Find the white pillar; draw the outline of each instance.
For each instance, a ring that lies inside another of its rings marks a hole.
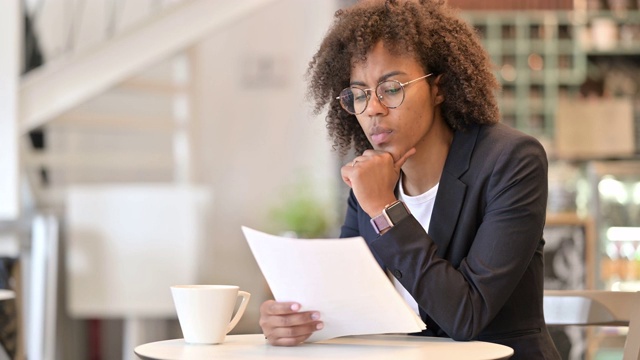
[[[56,351],[57,303],[58,290],[59,224],[54,215],[37,215],[34,220],[32,226],[32,241],[30,259],[30,278],[26,287],[27,307],[26,321],[27,359],[55,360]]]
[[[0,175],[0,221],[7,220],[16,220],[19,215],[19,184],[18,121],[18,97],[22,38],[22,17],[20,0],[1,0],[0,5],[0,52]]]

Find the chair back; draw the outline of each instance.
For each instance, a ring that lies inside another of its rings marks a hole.
[[[626,292],[591,290],[544,290],[544,312],[547,325],[586,325],[609,326],[628,326],[629,330],[625,343],[623,360],[640,360],[640,292]]]
[[[640,292],[637,292],[632,302],[631,316],[629,325],[629,329],[626,340],[625,344],[623,360],[629,359],[636,360],[640,360]]]

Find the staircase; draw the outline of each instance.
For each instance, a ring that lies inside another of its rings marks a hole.
[[[189,180],[189,129],[193,122],[190,115],[191,103],[191,91],[189,83],[190,63],[188,53],[182,53],[160,62],[149,69],[116,84],[96,95],[54,117],[38,127],[42,130],[42,148],[35,148],[28,137],[22,137],[23,170],[29,181],[37,208],[58,211],[63,207],[66,187],[76,184],[157,182],[166,183]]]
[[[65,2],[44,1],[35,16],[34,27],[43,37],[47,63],[23,76],[19,91],[19,133],[27,134],[36,130],[43,134],[44,148],[36,148],[27,136],[22,138],[23,167],[37,208],[59,210],[63,203],[64,190],[68,185],[101,182],[160,182],[187,181],[194,178],[189,159],[193,152],[189,134],[193,130],[191,75],[196,77],[188,49],[205,36],[277,0],[184,0],[144,1],[87,1],[80,9],[77,2],[66,1],[64,14],[60,8]],[[60,18],[68,20],[70,24],[54,25]],[[55,41],[54,34],[63,40]]]

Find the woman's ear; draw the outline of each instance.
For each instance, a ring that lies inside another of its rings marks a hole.
[[[440,85],[441,78],[444,74],[440,74],[436,76],[431,85],[433,101],[434,101],[434,105],[438,105],[444,102],[444,94],[441,90]]]

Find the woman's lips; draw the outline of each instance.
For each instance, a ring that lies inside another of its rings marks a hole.
[[[381,129],[379,130],[375,130],[372,132],[371,139],[374,144],[378,145],[387,142],[391,136],[392,131],[391,130],[383,129],[385,130]]]

